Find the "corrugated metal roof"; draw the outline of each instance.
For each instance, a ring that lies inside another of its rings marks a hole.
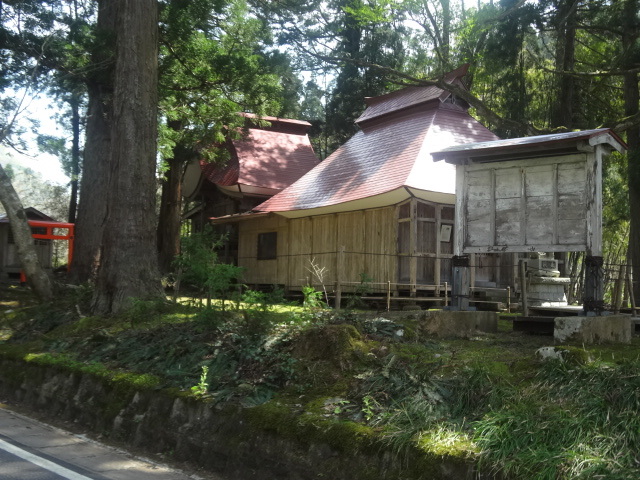
[[[410,110],[406,115],[371,124],[358,133],[320,164],[289,187],[257,207],[255,210],[277,212],[317,208],[340,204],[378,195],[406,186],[445,193],[455,193],[455,168],[446,164],[435,164],[429,153],[453,144],[498,138],[459,107],[450,104],[425,104],[424,110]]]
[[[542,135],[471,143],[451,146],[433,152],[432,157],[437,160],[467,157],[479,157],[499,153],[507,154],[514,151],[529,150],[535,147],[547,147],[552,148],[558,146],[569,145],[581,140],[588,140],[605,135],[611,135],[614,142],[618,142],[624,149],[626,145],[615,132],[607,128],[598,129]]]
[[[249,128],[245,137],[231,142],[232,157],[224,167],[211,163],[202,162],[201,166],[205,178],[216,185],[229,186],[238,184],[280,190],[290,185],[315,166],[318,162],[308,137],[305,133],[309,124],[305,122],[269,118],[273,124],[266,129],[256,128]],[[283,122],[296,128],[297,133],[278,131]]]
[[[355,122],[361,126],[366,122],[385,115],[436,100],[442,101],[451,94],[435,86],[421,87],[415,87],[407,87],[391,93],[375,97],[369,97],[365,99],[367,109],[363,113]],[[465,64],[457,69],[444,75],[444,80],[449,83],[458,82],[467,73],[469,65]]]

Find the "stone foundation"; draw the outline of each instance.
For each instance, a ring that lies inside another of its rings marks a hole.
[[[623,315],[611,315],[609,316],[598,316],[586,317],[582,316],[564,317],[555,317],[554,336],[555,343],[574,343],[589,344],[612,343],[619,343],[630,344],[632,336],[632,327],[631,317]]]
[[[463,311],[444,310],[440,311],[430,311],[425,313],[423,320],[425,323],[425,330],[428,334],[432,334],[441,337],[467,338],[479,332],[494,333],[498,332],[498,313],[487,311]]]

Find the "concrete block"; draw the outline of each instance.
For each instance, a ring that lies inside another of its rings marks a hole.
[[[574,343],[589,344],[612,343],[619,343],[630,344],[632,335],[632,328],[631,317],[624,315],[612,315],[608,316],[596,316],[586,317],[582,316],[564,317],[558,317],[554,319],[554,339],[556,343]]]
[[[498,313],[489,311],[456,311],[442,310],[440,311],[432,311],[426,312],[423,318],[425,331],[430,334],[440,337],[450,337],[467,338],[479,332],[494,333],[498,332]]]

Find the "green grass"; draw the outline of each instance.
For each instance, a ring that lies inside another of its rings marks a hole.
[[[194,384],[208,385],[207,391],[196,396],[213,402],[238,404],[247,408],[256,427],[303,440],[311,435],[321,442],[333,442],[345,451],[382,446],[408,461],[415,461],[415,455],[477,461],[482,471],[511,479],[560,479],[589,478],[624,479],[640,478],[640,342],[636,337],[631,345],[573,347],[574,352],[565,363],[538,361],[535,350],[553,344],[552,338],[512,332],[510,320],[500,320],[498,334],[479,334],[469,339],[438,339],[425,335],[418,321],[409,316],[385,322],[363,313],[314,311],[299,306],[244,302],[203,309],[184,304],[136,303],[129,313],[112,317],[78,316],[78,295],[49,306],[33,305],[25,295],[15,300],[5,297],[0,304],[0,353],[42,364],[86,371],[131,386],[171,387],[191,396]],[[208,377],[200,379],[205,366]]]

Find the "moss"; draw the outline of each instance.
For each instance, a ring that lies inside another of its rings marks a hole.
[[[586,349],[574,346],[568,346],[564,345],[556,347],[556,350],[560,350],[562,353],[563,362],[564,361],[572,365],[584,365],[593,361],[593,357]]]
[[[446,428],[437,428],[423,433],[417,443],[419,449],[429,455],[435,455],[439,457],[449,457],[464,460],[474,459],[479,454],[479,448],[472,440],[467,433]]]
[[[352,454],[359,452],[367,452],[372,453],[380,448],[375,430],[365,425],[351,421],[341,420],[325,416],[323,408],[325,398],[314,400],[308,403],[303,411],[293,405],[289,405],[276,400],[245,410],[245,416],[253,427],[276,433],[281,436],[307,444],[326,444],[338,452]]]

